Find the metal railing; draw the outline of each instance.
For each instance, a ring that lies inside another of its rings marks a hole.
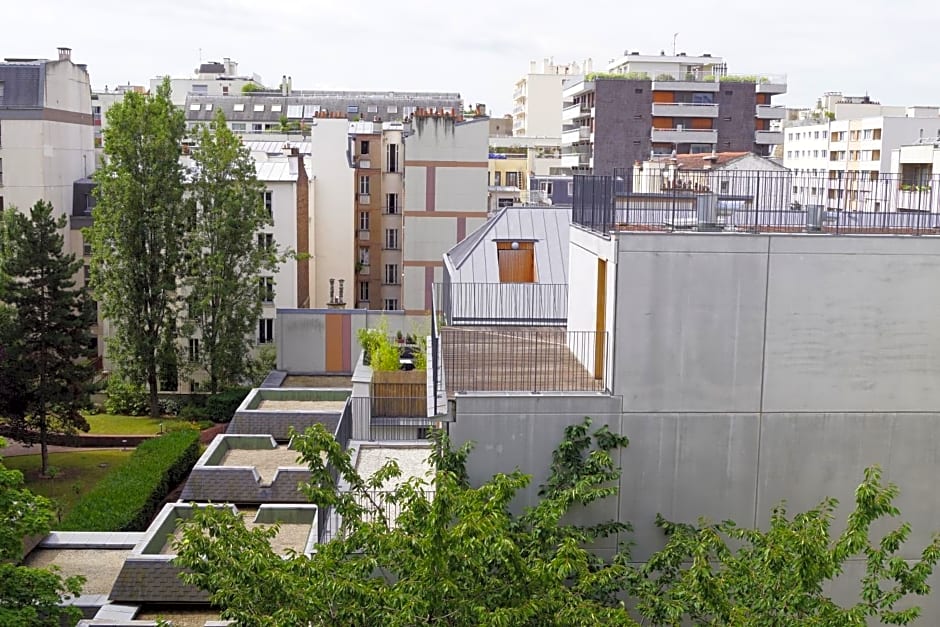
[[[568,316],[568,284],[527,283],[441,283],[435,285],[434,291],[439,309],[448,325],[564,325]]]
[[[664,231],[687,230],[763,232],[802,232],[840,234],[940,234],[940,176],[914,178],[901,175],[854,171],[832,171],[822,174],[770,171],[687,170],[670,166],[659,170],[632,173],[622,170],[611,176],[574,175],[573,223],[601,233],[616,231]]]
[[[580,391],[606,391],[605,377],[609,359],[608,334],[604,331],[568,331],[563,328],[542,328],[445,327],[442,331],[444,370],[447,374],[448,392],[496,391],[545,392]]]
[[[389,490],[371,491],[354,495],[355,502],[363,509],[362,521],[370,523],[378,522],[384,519],[387,523],[389,528],[394,528],[404,508],[403,504],[393,497],[393,492]],[[320,543],[325,543],[335,539],[343,537],[346,531],[341,517],[337,515],[331,515],[328,520],[328,524],[322,530],[318,529],[318,535]],[[429,502],[434,500],[435,490],[423,490],[423,497]]]

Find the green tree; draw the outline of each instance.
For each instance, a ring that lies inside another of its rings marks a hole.
[[[0,527],[0,625],[60,626],[60,617],[73,624],[82,617],[79,608],[61,606],[64,597],[79,595],[85,578],[79,577],[62,578],[56,571],[17,565],[23,556],[23,539],[28,536],[46,535],[55,517],[52,502],[25,489],[22,472],[6,469],[0,461],[0,519],[3,523]],[[0,448],[6,445],[0,437]]]
[[[285,559],[269,548],[274,528],[247,530],[240,518],[226,508],[203,508],[184,528],[176,562],[189,570],[183,578],[209,592],[212,603],[222,608],[222,616],[244,626],[341,625],[452,625],[456,626],[635,625],[610,586],[624,576],[624,566],[604,564],[583,547],[592,541],[628,527],[619,523],[588,527],[564,524],[561,519],[575,504],[586,505],[613,493],[606,485],[618,472],[610,452],[627,442],[604,427],[590,435],[587,422],[570,427],[556,455],[551,480],[543,487],[541,504],[516,517],[510,512],[510,502],[531,480],[523,473],[499,474],[475,489],[468,484],[465,466],[470,446],[454,450],[440,433],[430,460],[436,470],[430,485],[413,479],[386,490],[387,482],[401,474],[393,461],[370,477],[359,476],[348,453],[319,424],[296,439],[301,456],[311,469],[312,479],[304,491],[322,514],[341,520],[335,536],[309,557],[295,553]],[[349,484],[349,491],[336,492],[332,474],[333,468]]]
[[[123,100],[108,110],[108,126],[104,133],[104,165],[95,173],[97,203],[93,211],[94,223],[85,233],[92,246],[91,285],[105,318],[109,319],[113,332],[108,344],[109,355],[123,375],[148,387],[150,415],[159,416],[158,383],[161,366],[171,370],[176,365],[178,340],[176,282],[183,269],[182,245],[188,224],[183,195],[183,172],[179,163],[180,145],[185,133],[184,114],[170,101],[170,83],[166,78],[152,95],[128,92]]]
[[[269,288],[262,275],[271,275],[277,270],[279,259],[274,243],[258,237],[259,231],[274,223],[264,204],[264,186],[256,177],[255,166],[248,150],[228,127],[224,115],[219,110],[209,127],[201,127],[195,132],[196,146],[192,152],[193,163],[189,198],[194,226],[187,237],[188,263],[186,278],[189,325],[200,332],[199,362],[208,374],[209,392],[216,393],[222,387],[242,384],[251,374],[251,354],[254,330],[262,310],[262,299],[273,299],[273,277]]]
[[[893,502],[899,491],[893,484],[882,485],[880,469],[873,467],[866,470],[864,482],[856,490],[854,511],[850,514],[844,531],[833,539],[831,525],[837,501],[829,498],[813,509],[790,518],[782,505],[774,509],[767,531],[737,527],[732,521],[713,525],[700,520],[699,527],[657,520],[669,537],[667,546],[630,574],[628,588],[638,601],[637,610],[655,625],[680,625],[685,624],[751,626],[864,626],[870,618],[886,624],[909,624],[921,614],[918,606],[894,609],[898,602],[911,595],[927,595],[930,590],[927,580],[940,557],[940,537],[935,536],[916,562],[910,565],[896,554],[910,534],[911,526],[906,522],[872,540],[872,527],[881,519],[900,515]],[[867,569],[860,582],[859,601],[845,608],[828,596],[827,585],[843,573],[847,559],[862,559]]]
[[[0,409],[16,440],[39,443],[41,448],[41,474],[45,475],[48,468],[48,438],[51,433],[72,433],[78,430],[88,431],[89,426],[79,410],[89,404],[93,372],[90,328],[94,321],[94,312],[84,288],[76,288],[74,276],[82,267],[81,261],[63,251],[63,238],[59,231],[67,226],[65,215],[55,220],[51,204],[39,200],[27,216],[15,211],[7,223],[3,266],[4,298],[13,310],[13,318],[4,325],[12,336],[5,349],[7,366],[14,369],[12,394],[3,394],[7,401]]]

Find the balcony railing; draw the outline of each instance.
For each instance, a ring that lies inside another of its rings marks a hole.
[[[572,144],[581,141],[589,140],[591,135],[591,129],[587,126],[581,126],[574,129],[562,132],[561,137],[561,144]]]
[[[572,223],[603,233],[614,231],[667,231],[690,230],[773,233],[786,232],[807,232],[837,234],[891,234],[940,235],[940,195],[931,191],[940,188],[940,175],[918,183],[916,191],[897,175],[885,174],[873,176],[867,172],[840,172],[834,177],[778,171],[669,170],[655,173],[627,174],[625,170],[613,176],[575,176]]]
[[[712,118],[717,118],[719,113],[719,105],[710,103],[660,103],[654,102],[652,106],[652,113],[654,116],[675,117]]]
[[[580,103],[562,108],[562,121],[569,121],[581,117],[583,117],[589,114],[591,109],[587,104]]]
[[[690,128],[679,127],[675,128],[651,128],[651,139],[653,142],[666,143],[700,143],[713,144],[717,142],[717,131],[713,129],[696,129]]]
[[[783,120],[786,116],[786,107],[775,105],[770,105],[758,104],[756,110],[756,117],[762,119]]]
[[[434,285],[438,306],[447,324],[462,325],[563,325],[567,321],[568,309],[568,284],[522,283],[442,283]]]
[[[760,130],[755,131],[755,143],[759,144],[774,145],[779,145],[784,143],[784,135],[782,131]]]

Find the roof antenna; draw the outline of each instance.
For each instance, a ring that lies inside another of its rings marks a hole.
[[[676,41],[679,34],[680,33],[675,33],[673,39],[673,56],[676,56]]]

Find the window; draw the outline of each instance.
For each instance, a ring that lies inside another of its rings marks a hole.
[[[396,285],[400,283],[399,275],[398,266],[397,264],[385,264],[385,284],[390,285]]]
[[[274,281],[273,277],[259,277],[259,297],[262,303],[272,303],[274,300]]]
[[[540,191],[549,196],[553,196],[553,183],[550,181],[543,181],[539,183]]]
[[[201,103],[193,103],[189,106],[190,111],[200,111],[201,107]]]
[[[204,84],[195,84],[191,86],[191,93],[204,95],[208,94],[208,85]]]
[[[223,85],[222,88],[222,95],[228,95],[229,93],[229,86],[227,85]]]
[[[370,213],[367,211],[360,211],[359,214],[359,230],[366,231],[370,230]]]
[[[573,196],[573,182],[568,182],[567,185],[567,194],[569,197]]]
[[[370,195],[370,176],[363,175],[359,177],[359,185],[358,187],[360,195]]]
[[[259,132],[257,133],[263,132],[263,124],[261,123],[253,123],[252,126],[252,131],[255,132]]]
[[[360,265],[367,266],[370,264],[370,248],[367,246],[360,246],[358,250],[358,261]]]
[[[873,133],[873,129],[865,129],[863,132],[863,139],[867,140],[871,140],[872,138]]]
[[[246,129],[246,124],[243,122],[231,122],[231,128],[233,132],[244,132]]]
[[[513,186],[518,187],[519,183],[519,172],[506,172],[506,186]]]
[[[395,114],[398,113],[398,109],[397,105],[391,105],[387,106],[387,113],[391,114]]]
[[[369,300],[369,281],[359,281],[359,300],[361,301],[365,300]]]
[[[86,264],[87,265],[83,265],[83,275],[84,281],[86,285],[89,283],[90,279],[90,266]]]
[[[176,364],[171,362],[160,368],[159,373],[159,386],[160,390],[169,392],[178,390],[179,384],[179,376]],[[97,355],[97,346],[95,346],[95,352]]]
[[[245,107],[244,103],[235,103],[233,106],[233,111],[238,112],[243,112]]]
[[[398,229],[385,229],[385,249],[397,250],[399,247],[399,233]]]
[[[881,158],[881,151],[879,150],[873,150],[872,152],[871,159],[874,161],[879,161]],[[3,208],[1,207],[0,207],[1,210]]]
[[[374,105],[371,105],[367,107],[367,112],[370,113],[377,113],[378,111],[378,107]]]
[[[348,105],[347,108],[347,114],[357,114],[359,111],[358,105]]]
[[[360,154],[364,155],[368,155],[370,146],[368,140],[362,140],[360,146]]]
[[[822,138],[825,139],[829,135],[829,131],[823,131],[822,134]]]
[[[280,104],[272,104],[270,108],[271,112],[281,113],[282,109],[282,105]]]
[[[190,338],[188,342],[189,342],[189,362],[195,362],[199,361],[199,339],[195,338]]]
[[[84,242],[83,243],[83,256],[91,256],[92,254],[92,247],[90,242],[86,241]]]
[[[211,103],[206,103],[205,108],[206,111],[211,111],[213,108],[213,103],[209,102]]]
[[[535,283],[534,250],[534,242],[504,241],[496,241],[500,283]]]
[[[386,196],[386,213],[391,214],[399,214],[399,207],[398,194],[394,193],[387,193]]]
[[[398,148],[398,144],[387,144],[387,154],[386,156],[387,172],[394,173],[399,171],[399,162],[398,157],[399,153]]]
[[[265,344],[273,342],[274,332],[273,324],[274,320],[270,318],[259,318],[258,332],[258,344]]]
[[[255,104],[253,107],[253,111],[256,112],[262,112],[266,109],[264,104]]]
[[[263,197],[264,207],[269,218],[273,219],[273,192],[270,190],[265,190],[263,193]]]
[[[394,311],[399,310],[398,299],[385,299],[384,304],[384,309],[388,311]]]
[[[641,94],[643,93],[643,89],[641,88],[635,88],[635,94]]]
[[[501,172],[497,171],[498,172],[494,172],[494,185],[496,186],[500,186],[501,184]]]
[[[273,240],[273,234],[269,233],[260,233],[257,237],[258,241],[258,245],[259,249],[266,250],[272,250],[274,245]]]

